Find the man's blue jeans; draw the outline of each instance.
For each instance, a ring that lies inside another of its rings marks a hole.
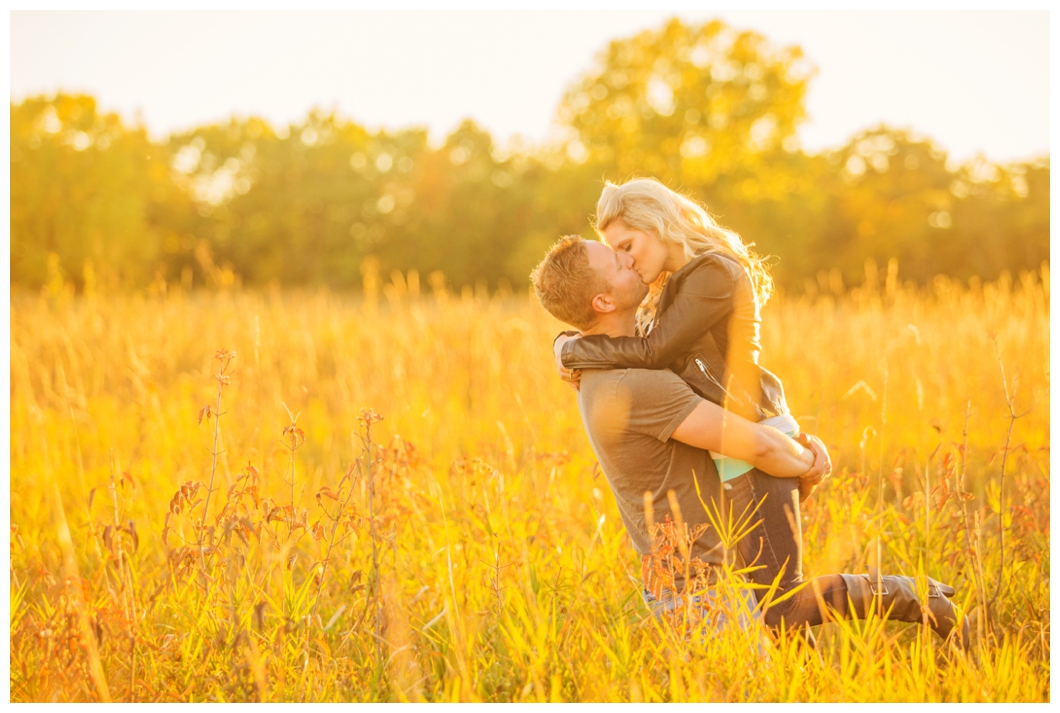
[[[642,595],[653,615],[658,618],[674,613],[687,606],[690,610],[688,615],[696,617],[696,622],[702,622],[704,629],[719,631],[735,626],[742,630],[748,630],[761,619],[754,592],[748,588],[734,584],[726,587],[712,586],[691,596],[664,594],[660,600],[647,590],[642,590]]]

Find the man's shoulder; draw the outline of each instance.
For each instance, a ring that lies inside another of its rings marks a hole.
[[[605,401],[618,400],[629,403],[632,407],[647,406],[650,402],[655,404],[672,399],[684,399],[691,390],[687,383],[669,369],[651,369],[629,368],[627,369],[595,370],[583,370],[581,380],[582,397],[589,401]]]
[[[667,384],[684,384],[683,380],[669,369],[624,368],[622,369],[582,370],[582,388],[587,387],[594,390],[598,390],[602,387],[613,386],[635,387],[644,384],[651,386]]]
[[[701,400],[681,378],[667,370],[619,369],[617,370],[583,371],[579,396],[579,403],[585,425],[591,436],[600,439],[598,446],[606,448],[610,438],[614,438],[624,442],[632,433],[666,442],[675,427],[681,423]]]

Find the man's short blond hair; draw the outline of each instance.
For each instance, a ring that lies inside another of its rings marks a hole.
[[[531,273],[531,279],[537,296],[543,307],[558,319],[579,329],[589,329],[597,317],[591,305],[594,296],[611,290],[608,281],[599,271],[590,267],[585,239],[578,235],[568,235],[563,237],[551,247],[545,257]]]

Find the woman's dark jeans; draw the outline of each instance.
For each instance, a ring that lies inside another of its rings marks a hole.
[[[802,537],[797,478],[775,478],[755,468],[745,474],[724,483],[723,491],[731,506],[734,519],[759,507],[750,518],[758,524],[738,542],[737,548],[745,565],[755,569],[747,575],[758,586],[756,590],[766,624],[774,628],[784,624],[789,627],[815,626],[827,621],[829,609],[843,618],[847,615],[846,587],[842,577],[837,574],[819,576],[807,581],[802,578]],[[792,596],[778,603],[770,603],[796,587],[800,589]],[[775,581],[779,584],[773,592],[769,591]]]

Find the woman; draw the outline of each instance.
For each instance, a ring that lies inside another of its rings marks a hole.
[[[797,436],[800,429],[788,409],[781,380],[760,365],[760,309],[773,291],[766,264],[734,232],[717,225],[701,206],[652,179],[637,179],[621,185],[607,183],[597,205],[596,230],[615,251],[629,254],[642,281],[653,286],[646,303],[645,336],[624,338],[559,336],[554,344],[561,374],[573,382],[578,368],[668,368],[681,376],[700,396],[746,418]],[[836,574],[818,577],[807,583],[802,575],[802,539],[799,503],[813,487],[794,478],[774,478],[744,462],[712,454],[735,514],[755,512],[759,522],[737,545],[746,564],[756,566],[750,577],[757,585],[767,625],[810,626],[824,622],[827,608],[838,616],[864,615],[876,595],[898,620],[919,621],[924,617],[910,577]],[[955,627],[957,616],[947,597],[954,595],[954,588],[929,580],[929,604],[934,630],[945,639]],[[968,639],[965,621],[960,643]]]

